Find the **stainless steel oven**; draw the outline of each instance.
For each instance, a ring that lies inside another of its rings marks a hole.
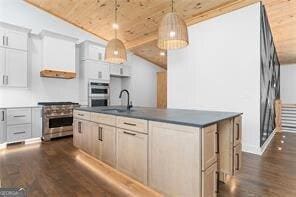
[[[88,88],[88,105],[91,107],[108,106],[110,101],[110,92],[109,83],[105,83],[94,81],[89,81]]]

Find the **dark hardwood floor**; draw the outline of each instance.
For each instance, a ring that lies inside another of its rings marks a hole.
[[[102,166],[96,164],[97,162],[89,158],[72,146],[72,138],[64,138],[45,143],[29,145],[26,146],[20,145],[10,147],[6,150],[0,151],[0,178],[2,187],[22,187],[26,189],[29,196],[150,196],[151,193],[141,193],[144,195],[139,195],[142,191],[138,190],[138,195],[124,191],[123,186],[118,187],[103,174],[96,171],[95,167],[102,168]],[[271,144],[262,157],[246,153],[243,154],[243,166],[241,172],[234,178],[230,179],[229,183],[220,185],[219,197],[229,197],[233,196],[244,197],[266,197],[296,197],[296,134],[286,133],[282,134],[277,134]],[[134,183],[128,182],[121,178],[120,180],[135,191]]]
[[[288,133],[280,133],[275,135],[273,140],[268,147],[265,152],[261,157],[259,156],[247,153],[243,153],[242,163],[243,165],[241,171],[236,177],[231,179],[228,184],[220,184],[220,188],[219,197],[233,197],[231,196],[240,197],[296,197],[296,134]]]

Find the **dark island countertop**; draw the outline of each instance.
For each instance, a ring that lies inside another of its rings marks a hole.
[[[142,119],[153,121],[163,122],[183,125],[197,127],[205,127],[223,120],[235,117],[240,115],[243,113],[233,112],[206,111],[196,110],[174,109],[162,109],[143,107],[133,107],[130,112],[128,111],[124,111],[126,108],[122,106],[110,106],[106,107],[85,107],[75,108],[78,110],[92,112],[96,113],[100,113],[119,116]],[[112,109],[119,109],[123,111],[117,111]]]

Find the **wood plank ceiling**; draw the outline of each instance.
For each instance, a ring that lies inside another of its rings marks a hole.
[[[118,36],[125,44],[127,48],[136,54],[166,69],[166,58],[160,55],[161,50],[157,48],[156,44],[158,23],[163,15],[170,11],[170,0],[118,0],[119,5],[118,18],[119,27]],[[106,40],[112,39],[114,35],[112,29],[112,25],[114,18],[114,0],[25,0],[33,5],[46,11]],[[281,63],[296,62],[296,36],[295,31],[296,23],[295,10],[295,0],[264,0],[266,5],[272,28],[275,38],[276,45]],[[185,20],[188,26],[207,19],[246,6],[259,0],[175,0],[175,6],[176,10]]]

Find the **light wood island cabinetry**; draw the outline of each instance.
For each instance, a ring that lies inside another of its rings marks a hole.
[[[103,113],[75,110],[74,115],[74,133],[73,143],[78,148],[131,177],[140,182],[162,193],[166,196],[182,196],[213,197],[217,195],[218,187],[218,180],[225,182],[227,176],[233,176],[240,169],[241,163],[241,116],[230,117],[201,127],[158,121],[148,120]]]

